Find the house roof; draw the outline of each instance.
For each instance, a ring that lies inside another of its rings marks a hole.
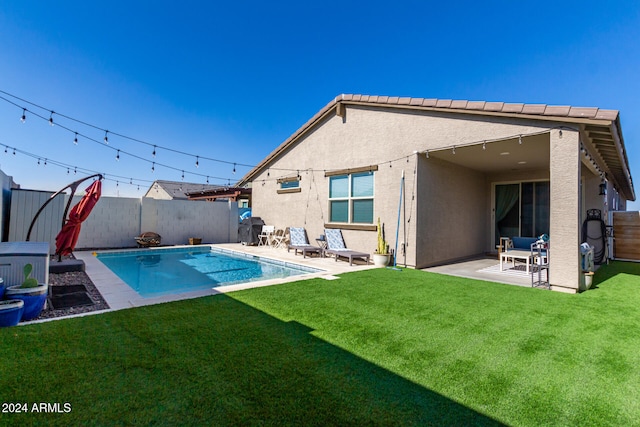
[[[153,197],[148,195],[157,189],[162,189],[167,193],[173,197],[173,199],[178,199],[187,200],[188,198],[187,194],[203,191],[210,191],[218,189],[223,187],[216,185],[211,185],[207,184],[170,181],[160,180],[156,180],[151,185],[143,197]]]
[[[252,188],[236,187],[219,187],[215,189],[198,189],[192,192],[187,192],[188,200],[203,200],[230,199],[236,199],[241,196],[249,196],[252,192]]]
[[[368,106],[374,108],[387,108],[432,111],[540,120],[578,125],[583,141],[590,145],[589,153],[597,154],[596,161],[625,197],[630,200],[636,200],[621,128],[618,110],[603,109],[591,107],[557,106],[553,105],[458,100],[444,99],[400,97],[343,94],[334,99],[318,112],[240,180],[238,185],[246,184],[284,151],[317,125],[331,113],[341,115],[345,105]]]

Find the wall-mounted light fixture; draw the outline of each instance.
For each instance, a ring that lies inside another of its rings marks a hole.
[[[604,196],[602,195],[606,195],[606,186],[607,188],[606,182],[603,181],[599,186],[599,195]]]

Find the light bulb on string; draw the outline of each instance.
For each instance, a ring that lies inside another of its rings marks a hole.
[[[120,150],[118,149],[117,151],[116,160],[119,161],[120,159]]]
[[[119,187],[119,182],[120,181],[116,180],[116,187]]]
[[[108,137],[108,132],[110,131],[106,130],[105,129],[105,134],[104,139],[103,139],[105,144],[107,145],[109,144]]]
[[[267,176],[268,177],[270,177],[270,169],[268,169]]]
[[[78,143],[78,134],[79,133],[75,132],[74,143],[74,145],[77,145]]]
[[[47,164],[47,160],[45,157],[44,161],[44,165],[46,168]]]
[[[55,126],[54,125],[53,117],[54,111],[51,111],[49,120],[48,121],[51,126]]]
[[[426,158],[429,159],[429,151],[428,150],[424,153],[426,154]]]
[[[152,166],[151,170],[153,174],[155,170],[155,162],[152,163]]]
[[[209,184],[209,176],[207,176],[206,179],[206,183]]]
[[[184,182],[184,170],[182,170],[182,173],[181,178]]]
[[[77,173],[77,167],[74,167],[74,175],[78,174]]]
[[[235,174],[236,172],[236,162],[235,164],[234,162],[233,167],[232,173]]]
[[[154,144],[153,149],[152,155],[155,159],[156,153],[156,147]]]
[[[523,144],[522,143],[522,135],[519,135],[518,140],[519,145]]]
[[[23,108],[23,113],[20,119],[21,122],[24,123],[25,123],[26,119],[26,110],[27,109]]]
[[[16,155],[16,152],[14,147],[13,150],[13,155]]]
[[[68,167],[67,169],[67,175],[71,174],[70,173],[70,171]]]
[[[199,156],[196,156],[196,160],[195,165],[197,169],[199,166]]]
[[[454,154],[455,156],[456,152],[456,148],[454,145],[452,149],[452,154]]]
[[[132,185],[132,178],[130,178],[130,185]]]
[[[140,189],[140,187],[138,184],[137,186],[137,191],[141,190]]]
[[[483,142],[482,147],[483,150],[486,150],[486,142]]]
[[[8,148],[6,145],[5,148],[4,152],[7,154],[8,154]]]
[[[38,158],[37,163],[39,166],[40,164],[40,158]]]

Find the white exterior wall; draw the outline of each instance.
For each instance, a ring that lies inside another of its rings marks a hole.
[[[41,191],[27,190],[20,190],[12,189],[9,232],[8,241],[13,242],[25,241],[26,239],[29,227],[35,215],[40,208],[54,193]],[[64,194],[60,194],[54,200],[49,203],[41,213],[35,223],[30,236],[30,241],[35,242],[49,242],[51,254],[55,252],[55,238],[62,226],[62,219],[65,203],[65,198]]]
[[[140,234],[141,199],[133,198],[102,197],[97,202],[88,218],[81,224],[81,230],[76,247],[80,249],[87,248],[115,248],[128,247],[134,245],[133,237]],[[82,196],[74,196],[71,206],[72,207],[81,200]]]
[[[162,244],[187,244],[190,237],[202,238],[203,243],[237,242],[238,216],[237,202],[213,202],[174,200],[170,201],[142,198],[141,232],[152,231],[162,235]]]
[[[162,235],[162,245],[187,244],[190,237],[203,238],[202,243],[220,243],[237,242],[238,216],[237,202],[214,202],[174,200],[165,200],[106,197],[101,197],[88,217],[82,224],[76,249],[123,248],[137,246],[134,238],[143,232],[152,231]],[[11,210],[9,241],[24,241],[30,224],[37,211],[50,197],[53,193],[28,190],[13,190]],[[61,229],[63,212],[69,195],[60,195],[43,210],[35,224],[30,241],[49,242],[51,254],[55,252],[55,238]],[[74,196],[70,209],[80,200],[82,196]]]

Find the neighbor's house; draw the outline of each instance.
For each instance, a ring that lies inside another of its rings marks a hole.
[[[189,199],[188,193],[192,193],[210,191],[222,188],[222,186],[197,183],[182,182],[176,181],[156,180],[151,185],[143,197],[152,198],[162,200],[185,200]]]
[[[329,103],[244,177],[239,184],[252,186],[253,214],[278,227],[305,226],[312,242],[326,228],[341,228],[348,248],[372,253],[376,245],[376,220],[381,218],[391,247],[395,247],[397,212],[402,214],[398,243],[398,263],[420,268],[450,262],[481,254],[495,252],[500,236],[537,236],[547,232],[551,242],[550,280],[554,290],[576,291],[582,278],[580,260],[581,226],[588,208],[602,209],[605,219],[608,210],[625,210],[627,201],[635,198],[618,111],[576,107],[354,95],[342,95]],[[399,208],[402,172],[406,178],[404,187],[405,203]],[[600,195],[600,183],[606,183],[607,195]]]

